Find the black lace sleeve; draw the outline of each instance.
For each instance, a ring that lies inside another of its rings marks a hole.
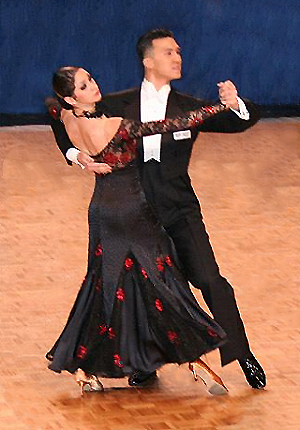
[[[179,117],[172,119],[168,118],[164,120],[156,121],[151,121],[143,123],[137,121],[123,120],[123,126],[131,138],[138,138],[150,135],[179,131],[199,127],[202,123],[206,119],[227,109],[223,104],[217,104],[212,106],[206,106],[202,107],[197,110],[188,112],[185,116]]]

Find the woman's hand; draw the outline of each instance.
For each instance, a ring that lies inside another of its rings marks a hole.
[[[79,163],[83,166],[83,168],[93,173],[107,175],[105,174],[111,173],[112,169],[108,164],[95,162],[93,158],[86,154],[82,152],[81,152],[77,155],[77,159]]]

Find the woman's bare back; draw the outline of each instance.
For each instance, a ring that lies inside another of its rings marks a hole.
[[[73,144],[80,150],[90,155],[95,155],[101,152],[114,137],[120,126],[122,119],[121,117],[116,117],[108,118],[104,116],[98,118],[76,117],[73,115],[71,111],[63,110],[61,116],[61,118],[64,123],[67,132]]]

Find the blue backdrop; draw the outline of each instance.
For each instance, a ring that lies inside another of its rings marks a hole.
[[[135,51],[135,43],[142,33],[152,28],[165,27],[172,30],[183,50],[183,79],[175,84],[176,88],[193,95],[205,98],[217,97],[216,82],[229,78],[235,82],[241,95],[261,104],[298,104],[300,100],[300,0],[167,0],[0,0],[0,113],[43,113],[45,109],[43,103],[45,96],[51,94],[51,78],[54,70],[63,65],[80,65],[89,70],[95,75],[104,93],[137,86],[141,79],[142,73]]]

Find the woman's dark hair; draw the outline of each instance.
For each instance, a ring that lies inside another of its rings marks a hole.
[[[68,66],[66,67],[62,67],[56,71],[53,75],[52,81],[53,89],[61,105],[66,109],[71,109],[72,107],[71,105],[64,101],[64,97],[72,97],[74,93],[75,87],[75,81],[74,83],[76,73],[79,69],[79,67]]]
[[[136,47],[138,56],[142,62],[145,57],[145,55],[147,51],[153,47],[153,43],[152,45],[153,40],[157,39],[166,38],[170,37],[174,39],[174,35],[173,34],[170,30],[164,29],[156,29],[149,31],[141,36],[138,41]]]

